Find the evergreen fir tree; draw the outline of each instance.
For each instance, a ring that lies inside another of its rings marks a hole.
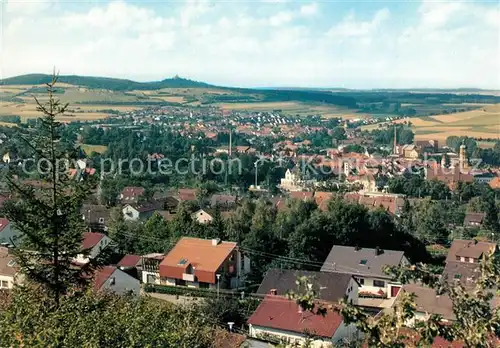
[[[39,179],[36,184],[26,184],[11,174],[7,179],[11,192],[16,199],[5,205],[5,215],[22,234],[21,240],[14,250],[21,271],[29,280],[39,284],[48,291],[57,306],[60,298],[68,289],[76,285],[83,285],[87,283],[94,264],[90,263],[82,267],[74,265],[73,260],[79,254],[89,252],[82,249],[82,235],[85,229],[80,211],[81,205],[90,192],[91,179],[76,173],[80,180],[76,180],[69,176],[69,170],[80,152],[72,144],[61,142],[60,133],[63,125],[56,121],[57,117],[64,114],[68,105],[64,104],[54,97],[57,77],[54,73],[52,81],[47,84],[48,100],[44,103],[35,98],[37,109],[42,115],[32,136],[23,140],[31,151],[33,158],[38,165],[37,175]]]

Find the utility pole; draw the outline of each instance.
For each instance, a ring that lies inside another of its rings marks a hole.
[[[257,189],[258,177],[258,161],[256,161],[254,165],[255,165],[255,189]]]
[[[219,298],[219,294],[220,282],[220,276],[221,276],[220,274],[216,274],[217,280],[217,298]]]
[[[227,186],[228,180],[228,169],[231,161],[232,151],[232,131],[230,126],[228,126],[229,134],[229,140],[228,157],[228,161],[226,162],[225,173],[225,177],[224,182],[225,180],[225,186]]]
[[[393,154],[396,154],[397,152],[397,132],[396,123],[394,126],[394,139],[393,150]]]

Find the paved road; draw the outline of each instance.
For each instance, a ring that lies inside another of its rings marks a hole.
[[[198,302],[202,300],[202,298],[189,297],[185,296],[170,295],[168,294],[155,293],[151,292],[152,293],[141,293],[141,295],[148,296],[149,296],[166,301],[177,304],[186,304],[196,302]]]

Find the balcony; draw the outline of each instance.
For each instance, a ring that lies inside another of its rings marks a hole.
[[[195,282],[195,278],[196,278],[194,274],[190,274],[184,273],[182,275],[182,279],[186,281]]]

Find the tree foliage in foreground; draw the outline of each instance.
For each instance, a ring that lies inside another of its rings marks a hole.
[[[388,273],[392,273],[393,277],[402,283],[417,282],[434,289],[437,294],[449,296],[452,303],[453,313],[456,319],[452,323],[443,321],[442,316],[435,314],[430,315],[426,321],[417,321],[412,325],[415,319],[416,307],[414,294],[402,292],[391,310],[383,311],[376,316],[372,316],[360,308],[349,303],[344,299],[340,301],[340,308],[326,308],[319,306],[315,301],[316,297],[306,278],[298,278],[297,283],[297,292],[291,292],[288,296],[304,309],[318,315],[324,315],[327,310],[337,310],[343,317],[346,324],[353,324],[364,334],[366,343],[371,347],[389,347],[393,348],[416,347],[430,347],[437,336],[451,342],[461,342],[465,348],[490,348],[497,347],[500,339],[500,310],[499,306],[492,305],[496,287],[500,282],[500,260],[497,253],[483,257],[480,266],[481,275],[474,289],[466,289],[460,283],[450,282],[432,273],[429,268],[422,265],[403,267],[395,267],[388,269]]]
[[[111,347],[121,348],[144,347],[177,347],[194,348],[211,347],[214,325],[194,308],[182,307],[149,298],[135,298],[104,293],[82,292],[71,292],[62,296],[56,311],[52,298],[38,288],[16,287],[11,294],[5,294],[0,302],[0,342],[3,347],[86,347],[90,348]]]

